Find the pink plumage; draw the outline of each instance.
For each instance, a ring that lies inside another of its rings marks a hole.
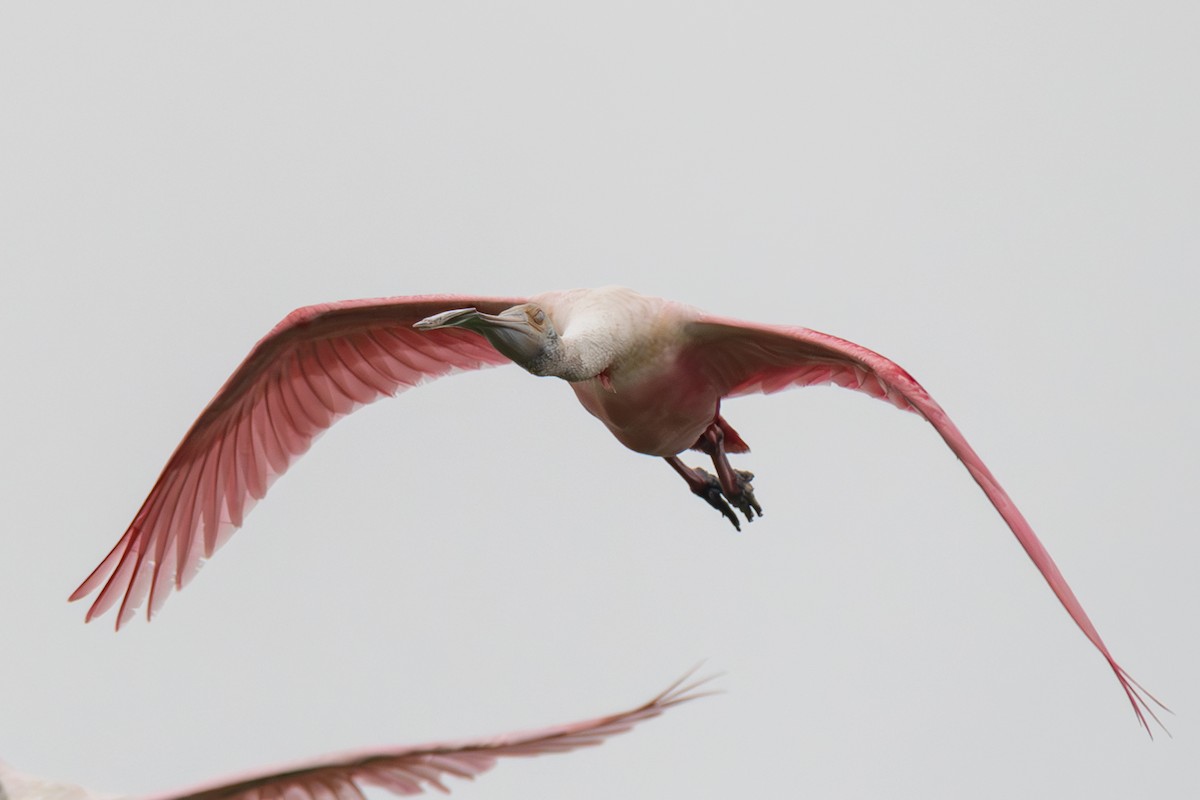
[[[188,430],[121,540],[71,597],[74,601],[104,586],[86,616],[90,620],[121,600],[117,627],[131,618],[149,594],[148,616],[158,610],[168,595],[171,582],[180,589],[197,573],[202,560],[211,556],[243,522],[253,505],[326,428],[358,407],[445,374],[508,362],[484,340],[466,331],[450,329],[418,334],[411,325],[434,311],[465,302],[483,309],[504,309],[520,300],[444,295],[440,296],[351,301],[310,306],[291,313],[258,343]]]
[[[156,795],[142,800],[363,800],[363,790],[376,786],[396,795],[411,796],[434,790],[448,794],[447,778],[470,780],[493,767],[499,759],[561,753],[598,745],[677,705],[712,693],[700,690],[710,679],[689,681],[690,673],[644,704],[619,713],[542,729],[464,741],[365,749],[329,755],[228,778],[195,788]],[[95,795],[78,788],[17,774],[0,762],[0,797],[15,800],[39,800],[46,797],[89,798]]]
[[[356,407],[449,372],[514,361],[533,374],[567,379],[581,404],[631,450],[665,458],[693,491],[740,529],[736,508],[749,522],[762,513],[746,472],[733,469],[726,456],[749,449],[719,412],[722,398],[827,383],[860,391],[922,416],[935,428],[984,491],[1077,625],[1107,660],[1146,730],[1149,696],[1119,666],[1032,528],[944,411],[906,371],[877,353],[844,340],[804,328],[757,324],[711,316],[691,307],[617,287],[542,293],[527,300],[444,296],[355,301],[308,307],[292,313],[254,348],[187,433],[124,536],[70,599],[101,591],[88,612],[89,620],[121,600],[119,627],[149,595],[148,617],[165,601],[172,580],[180,588],[241,522],[252,504],[322,430]],[[716,475],[684,465],[677,455],[690,448],[711,455]]]
[[[634,725],[662,714],[666,709],[702,695],[695,690],[706,681],[684,684],[685,678],[637,708],[608,716],[526,732],[508,734],[482,739],[350,752],[277,768],[266,773],[223,781],[218,785],[154,797],[147,800],[361,800],[363,787],[376,786],[401,796],[416,795],[432,788],[447,794],[450,790],[442,781],[448,776],[467,780],[492,768],[500,758],[533,756],[567,752],[600,744],[607,738],[630,730]]]
[[[842,339],[805,328],[759,325],[705,316],[699,324],[708,330],[700,336],[709,364],[713,364],[726,396],[775,391],[790,387],[828,383],[859,390],[921,415],[932,425],[969,472],[1007,524],[1072,619],[1105,658],[1121,684],[1141,724],[1150,732],[1144,712],[1158,721],[1146,698],[1162,706],[1126,673],[1115,660],[1057,566],[1021,512],[945,412],[913,377],[892,361],[868,349]]]

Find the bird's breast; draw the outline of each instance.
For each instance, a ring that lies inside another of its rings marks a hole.
[[[655,456],[671,456],[691,447],[713,420],[717,412],[719,396],[715,388],[699,384],[691,376],[669,369],[639,370],[635,375],[614,371],[603,377],[570,384],[581,404],[604,424],[622,444],[634,451]]]

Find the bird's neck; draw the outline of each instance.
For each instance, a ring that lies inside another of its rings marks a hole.
[[[556,336],[549,340],[541,352],[530,362],[520,365],[534,375],[559,377],[570,382],[576,382],[594,378],[607,368],[611,362],[611,355],[605,347],[598,345],[593,338],[586,335],[561,337]]]

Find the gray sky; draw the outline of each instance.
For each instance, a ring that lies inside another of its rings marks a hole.
[[[167,5],[7,2],[0,11],[0,345],[8,376],[0,469],[8,533],[0,538],[5,657],[0,686],[0,756],[20,769],[113,791],[153,791],[335,748],[473,735],[569,720],[637,704],[701,659],[723,672],[726,694],[681,709],[593,752],[513,764],[455,792],[459,798],[1010,797],[1193,798],[1200,789],[1196,413],[1200,188],[1199,13],[1194,3],[707,3],[292,3]],[[754,470],[766,517],[738,535],[660,462],[623,450],[560,383],[506,368],[447,379],[361,411],[334,427],[273,489],[244,527],[152,625],[81,624],[84,608],[64,600],[121,534],[180,436],[252,344],[292,308],[324,300],[431,292],[514,294],[615,282],[723,314],[821,329],[872,347],[907,367],[946,408],[1031,521],[1122,665],[1176,711],[1169,738],[1147,741],[1105,663],[1070,621],[966,471],[920,419],[849,391],[819,388],[727,403],[725,414],[755,450],[736,464]]]

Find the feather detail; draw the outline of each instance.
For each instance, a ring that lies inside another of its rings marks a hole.
[[[91,620],[120,602],[116,627],[128,621],[148,596],[147,618],[157,612],[174,587],[180,590],[237,528],[273,483],[335,421],[370,402],[453,372],[508,363],[483,337],[458,329],[414,331],[411,324],[437,311],[469,305],[491,314],[520,303],[520,299],[441,296],[350,301],[310,306],[292,312],[254,347],[186,433],[124,535],[100,564],[69,598],[74,601],[100,590],[86,617]]]
[[[799,327],[771,326],[702,315],[687,326],[692,345],[685,356],[693,368],[700,370],[728,396],[775,392],[789,387],[831,384],[863,392],[924,417],[957,456],[1002,517],[1072,619],[1104,657],[1120,683],[1141,725],[1153,736],[1147,716],[1164,728],[1150,704],[1169,710],[1143,688],[1115,661],[1075,594],[1023,515],[950,418],[914,378],[892,361],[864,347],[830,335]]]
[[[580,748],[596,746],[675,706],[713,693],[702,689],[712,678],[692,680],[693,671],[647,702],[635,708],[616,714],[548,728],[473,740],[350,752],[326,757],[183,792],[161,795],[145,800],[361,800],[367,787],[378,787],[400,796],[416,795],[432,789],[445,793],[451,791],[444,781],[448,777],[470,780],[493,767],[499,759],[571,752]]]

